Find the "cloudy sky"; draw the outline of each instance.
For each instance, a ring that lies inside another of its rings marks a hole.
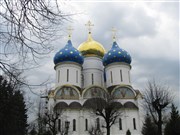
[[[28,79],[31,83],[35,83],[43,81],[48,78],[52,79],[52,83],[49,87],[54,86],[55,78],[55,74],[53,60],[55,53],[65,45],[67,41],[67,31],[66,29],[69,25],[73,27],[72,42],[75,47],[78,47],[82,42],[86,41],[87,37],[87,29],[85,25],[89,19],[95,25],[92,29],[92,35],[94,39],[102,44],[107,51],[111,48],[112,42],[112,34],[111,30],[114,26],[117,30],[117,41],[120,47],[124,49],[129,52],[132,58],[132,69],[131,71],[132,85],[135,89],[139,89],[142,92],[145,87],[148,80],[154,78],[163,82],[169,86],[171,91],[175,96],[175,101],[176,105],[180,105],[179,78],[179,9],[179,3],[174,1],[162,1],[140,1],[139,2],[131,1],[127,2],[121,1],[112,2],[92,1],[87,2],[75,1],[64,2],[62,5],[63,11],[67,13],[76,13],[72,18],[70,22],[65,22],[62,33],[61,32],[62,37],[53,42],[54,50],[47,58],[40,62],[41,68],[36,69],[32,72],[28,73]]]

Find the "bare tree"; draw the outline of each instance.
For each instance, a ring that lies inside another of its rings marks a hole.
[[[163,116],[163,112],[167,109],[168,105],[172,102],[172,95],[170,93],[170,89],[166,85],[158,84],[154,79],[153,81],[149,81],[145,90],[144,95],[144,106],[145,106],[147,110],[150,114],[152,118],[154,123],[157,125],[158,131],[158,135],[162,135]]]
[[[45,119],[45,116],[44,109],[46,105],[42,99],[41,98],[38,105],[37,120],[38,134],[43,134],[45,132],[46,126],[45,121],[44,123]]]
[[[103,98],[101,97],[100,99],[99,97],[95,98],[87,99],[89,100],[85,103],[87,103],[87,107],[88,105],[92,110],[93,113],[97,116],[101,117],[105,121],[105,125],[102,126],[105,128],[106,128],[107,135],[110,135],[110,130],[113,124],[114,125],[116,123],[116,119],[122,115],[122,114],[121,110],[120,110],[122,106],[115,100],[115,98],[108,93],[106,93]]]
[[[56,123],[58,119],[60,114],[58,113],[49,114],[51,113],[45,113],[45,122],[48,128],[52,134],[52,135],[56,135],[57,134],[57,130]]]
[[[61,125],[59,125],[57,124],[58,120],[62,115],[63,111],[61,110],[59,110],[52,113],[45,112],[47,113],[45,113],[44,122],[52,135],[56,135],[58,133],[61,135],[68,135],[69,131],[69,126],[70,122],[68,121],[64,121],[64,124],[62,121]],[[58,129],[59,128],[61,129]]]
[[[9,74],[18,80],[12,71],[20,70],[22,71],[27,70],[32,68],[33,63],[37,64],[36,60],[44,55],[48,54],[52,50],[52,46],[50,44],[58,29],[57,27],[61,27],[64,21],[68,19],[68,15],[67,15],[60,10],[60,6],[61,6],[57,0],[1,0],[0,3],[0,42],[1,46],[0,51],[0,68],[5,74]]]
[[[94,126],[92,126],[88,131],[89,134],[92,135],[103,135],[103,132],[96,127]]]

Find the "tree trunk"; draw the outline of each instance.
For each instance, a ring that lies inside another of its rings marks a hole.
[[[110,126],[107,126],[107,135],[110,135]]]
[[[54,125],[53,128],[53,135],[56,135],[56,125]]]
[[[162,126],[159,122],[158,125],[158,135],[162,135]]]
[[[158,124],[158,135],[162,135],[162,118],[161,109],[158,113],[159,117],[159,120],[157,126]]]

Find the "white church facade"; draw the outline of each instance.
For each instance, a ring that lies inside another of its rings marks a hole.
[[[103,46],[99,42],[95,41],[92,37],[91,31],[89,31],[87,41],[83,42],[77,49],[73,47],[72,41],[69,39],[66,45],[55,54],[54,60],[56,75],[56,84],[55,89],[50,91],[48,95],[48,110],[52,113],[56,111],[61,110],[62,112],[57,121],[57,127],[58,135],[63,131],[61,130],[67,129],[69,135],[89,135],[89,130],[93,127],[100,127],[101,133],[105,135],[107,130],[103,127],[104,121],[101,117],[94,115],[90,114],[90,108],[88,108],[87,101],[92,98],[99,96],[105,92],[107,92],[114,97],[121,107],[119,110],[123,114],[117,118],[115,124],[111,128],[111,135],[126,135],[127,130],[131,131],[131,135],[141,135],[141,124],[139,110],[140,106],[141,94],[139,91],[134,89],[131,84],[131,57],[129,53],[120,47],[116,41],[114,36],[112,45],[111,49],[106,52]]]

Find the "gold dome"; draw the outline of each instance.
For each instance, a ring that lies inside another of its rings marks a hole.
[[[103,57],[105,53],[105,49],[104,48],[101,44],[94,40],[93,39],[91,36],[91,33],[89,33],[88,36],[88,40],[84,42],[81,44],[80,45],[78,48],[78,49],[82,54],[84,56],[97,56],[102,58]]]

